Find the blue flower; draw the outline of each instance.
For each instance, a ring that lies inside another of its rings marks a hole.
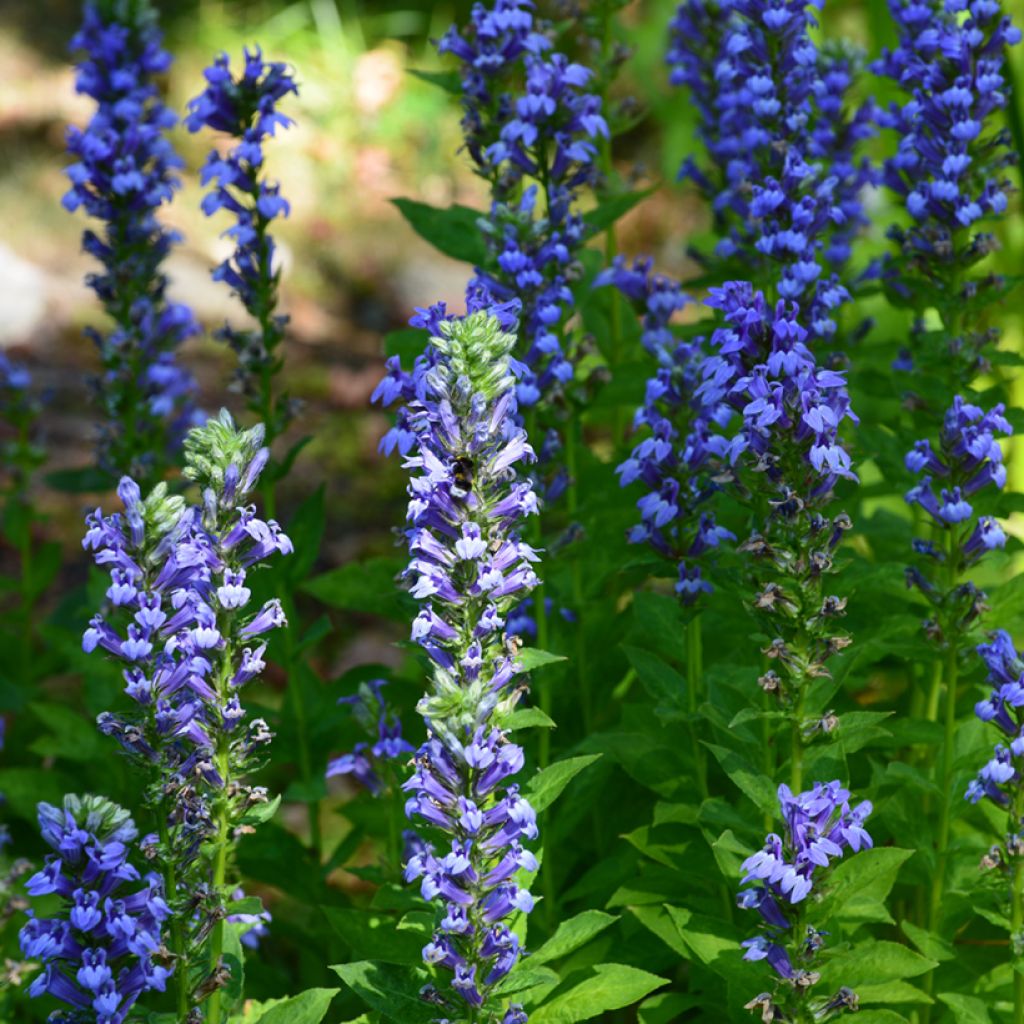
[[[45,867],[29,879],[25,888],[34,896],[56,894],[62,903],[54,918],[36,918],[33,914],[18,934],[24,956],[43,961],[43,969],[30,986],[33,998],[47,993],[78,1010],[91,1011],[98,1024],[122,1024],[141,995],[152,990],[163,992],[171,971],[160,962],[162,924],[171,914],[164,900],[160,875],[151,873],[142,878],[129,859],[138,831],[127,812],[102,797],[67,795],[61,808],[39,804],[39,822],[43,838],[54,852],[47,858]]]
[[[293,77],[283,62],[264,62],[259,48],[244,51],[244,69],[237,77],[232,74],[228,56],[222,53],[206,71],[207,89],[190,102],[186,126],[194,133],[205,127],[231,135],[236,142],[224,155],[217,149],[209,154],[201,176],[203,185],[214,185],[203,200],[203,212],[210,216],[223,209],[232,215],[235,223],[224,232],[235,244],[234,252],[214,269],[213,278],[227,283],[259,326],[255,330],[239,330],[226,325],[217,333],[239,356],[238,378],[241,386],[264,420],[272,439],[286,427],[295,409],[289,401],[274,402],[268,391],[268,378],[280,368],[279,348],[288,318],[277,313],[279,270],[275,265],[276,246],[270,231],[276,219],[287,217],[291,209],[278,184],[269,182],[264,175],[264,145],[267,139],[294,122],[277,108],[282,99],[299,91]]]
[[[452,27],[439,43],[440,52],[454,54],[462,63],[463,127],[467,148],[479,174],[490,183],[493,203],[485,227],[491,262],[478,268],[467,295],[480,295],[484,304],[518,299],[521,304],[522,363],[516,367],[518,401],[524,407],[551,401],[575,376],[570,354],[564,348],[564,325],[574,305],[570,285],[573,263],[585,240],[584,224],[577,206],[580,190],[595,181],[598,140],[609,136],[600,97],[590,90],[593,71],[550,50],[550,42],[536,27],[531,0],[495,0],[491,8],[476,3],[465,31]],[[541,183],[519,189],[525,177]]]
[[[779,785],[778,792],[780,811],[785,827],[784,835],[768,834],[763,848],[746,859],[742,866],[744,888],[737,894],[740,908],[757,911],[761,919],[760,934],[742,943],[746,960],[766,960],[782,980],[792,981],[798,973],[786,945],[803,943],[804,939],[793,927],[793,908],[807,900],[834,861],[842,857],[847,850],[854,852],[873,847],[873,840],[863,825],[873,808],[868,800],[850,808],[850,792],[837,780],[826,784],[816,783],[811,790],[794,795],[787,785]],[[798,972],[810,979],[811,975],[802,966]],[[820,941],[815,943],[811,953],[821,947]]]
[[[195,386],[192,376],[175,362],[180,343],[200,330],[189,307],[166,298],[168,282],[162,266],[178,236],[157,221],[157,210],[170,200],[179,183],[174,171],[182,165],[166,135],[177,119],[161,100],[157,78],[169,68],[172,59],[162,47],[154,13],[145,2],[134,5],[125,20],[107,16],[96,3],[85,4],[83,25],[70,46],[85,53],[76,69],[76,88],[96,101],[97,109],[85,130],[73,127],[68,130],[68,151],[75,161],[65,171],[72,184],[63,201],[69,212],[80,208],[104,224],[100,232],[85,231],[82,246],[104,266],[101,272],[89,275],[88,281],[116,325],[107,333],[91,328],[87,332],[100,351],[103,370],[97,384],[106,419],[100,427],[100,462],[109,471],[159,477],[170,449],[199,417],[191,402]]]

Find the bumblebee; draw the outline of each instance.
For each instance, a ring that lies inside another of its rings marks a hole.
[[[455,457],[451,464],[452,483],[450,489],[450,493],[454,498],[462,500],[468,496],[473,486],[475,466],[472,459],[463,454]]]

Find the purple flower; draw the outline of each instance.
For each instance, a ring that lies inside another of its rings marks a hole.
[[[793,980],[795,972],[790,952],[801,947],[814,954],[823,943],[805,946],[804,936],[795,924],[799,912],[796,908],[808,898],[834,861],[844,856],[847,850],[855,853],[872,847],[873,842],[863,823],[873,810],[869,800],[850,808],[850,793],[837,780],[827,784],[816,783],[811,790],[794,795],[787,785],[779,785],[778,793],[784,835],[769,834],[763,848],[746,859],[742,866],[744,876],[738,898],[739,907],[759,912],[761,933],[743,943],[745,960],[766,960],[782,980]]]
[[[510,613],[538,583],[533,567],[538,555],[519,538],[518,528],[538,507],[531,486],[519,473],[534,457],[516,414],[516,391],[508,360],[515,338],[492,312],[481,311],[437,323],[430,354],[418,363],[421,373],[404,420],[415,438],[404,461],[410,475],[407,540],[411,557],[406,577],[422,607],[411,633],[433,662],[433,685],[417,706],[427,725],[428,738],[416,753],[414,774],[405,782],[407,816],[418,818],[438,840],[421,844],[406,862],[406,881],[419,880],[423,898],[440,902],[438,928],[423,952],[425,961],[452,972],[452,989],[468,1004],[501,1013],[492,990],[514,967],[522,952],[511,923],[515,915],[532,910],[533,896],[514,880],[520,871],[535,872],[538,860],[523,844],[538,837],[535,813],[511,780],[524,767],[523,751],[503,732],[502,723],[524,689],[513,642],[507,641],[503,629]],[[521,1011],[509,1006],[506,1020],[520,1020]]]

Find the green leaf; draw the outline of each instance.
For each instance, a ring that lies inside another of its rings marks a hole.
[[[398,356],[405,367],[410,368],[416,357],[423,353],[426,347],[428,339],[427,332],[420,328],[408,327],[389,332],[384,337],[383,348],[386,357]]]
[[[906,920],[899,923],[903,932],[925,957],[942,962],[956,959],[956,954],[952,946],[940,937],[935,935],[926,929]]]
[[[712,752],[725,772],[738,788],[755,803],[759,809],[774,818],[778,813],[778,800],[776,788],[770,779],[752,766],[740,755],[734,751],[714,744],[706,743],[707,748]]]
[[[553,970],[539,965],[533,966],[532,956],[529,963],[525,963],[503,979],[495,989],[495,994],[505,996],[523,992],[541,986],[553,987],[558,984],[559,977]]]
[[[664,701],[677,707],[683,707],[685,703],[686,683],[682,675],[664,661],[648,650],[623,645],[623,650],[648,693],[657,700]]]
[[[334,998],[341,990],[329,988],[312,988],[276,1004],[257,1019],[259,1024],[321,1024]]]
[[[861,985],[877,984],[893,980],[905,980],[928,972],[938,966],[938,962],[923,956],[904,945],[895,942],[872,939],[829,959],[822,969],[822,983],[825,988],[846,985],[856,990]]]
[[[859,851],[844,858],[834,869],[829,878],[829,891],[831,904],[838,919],[850,922],[864,922],[873,921],[892,923],[892,919],[885,906],[885,902],[903,864],[912,856],[914,851],[887,847]]]
[[[410,75],[437,86],[450,94],[458,96],[462,94],[462,77],[457,71],[433,71],[418,69],[407,69]]]
[[[294,554],[284,562],[284,568],[289,579],[295,583],[303,581],[312,569],[320,549],[326,525],[325,488],[321,484],[296,510],[287,525],[287,533],[294,547]]]
[[[866,1010],[861,1010],[857,1015],[857,1024],[907,1024],[907,1018],[891,1010],[883,1009],[870,1009]]]
[[[606,230],[655,191],[653,186],[644,190],[626,193],[608,198],[599,203],[595,208],[584,214],[584,221],[588,235],[594,235]]]
[[[273,799],[264,803],[257,804],[245,813],[242,819],[243,823],[249,825],[256,825],[265,823],[273,818],[277,811],[282,799],[280,795],[276,795]]]
[[[48,729],[48,735],[36,739],[30,746],[31,751],[43,757],[55,757],[75,761],[92,761],[98,754],[101,744],[101,738],[94,725],[75,710],[65,705],[36,702],[29,705],[33,715]]]
[[[429,1007],[419,996],[419,991],[428,980],[427,973],[421,969],[413,969],[368,961],[362,961],[353,963],[330,966],[348,987],[373,1009],[381,1013],[385,1019],[401,1024],[428,1024],[437,1017],[436,1007]]]
[[[415,616],[416,611],[412,599],[396,587],[395,577],[405,566],[404,560],[391,556],[383,556],[347,564],[316,577],[301,585],[300,589],[331,607],[360,613],[371,614],[407,623]]]
[[[683,1013],[700,1005],[700,1001],[692,995],[673,992],[660,993],[644,1001],[638,1009],[638,1024],[672,1024],[679,1021]]]
[[[620,964],[602,964],[591,968],[591,975],[563,992],[554,994],[550,1000],[530,1015],[531,1024],[571,1024],[592,1019],[607,1011],[623,1008],[641,999],[656,989],[668,983],[665,979],[634,967]]]
[[[565,661],[567,657],[534,648],[523,648],[518,652],[517,660],[523,672],[530,672],[547,665]]]
[[[598,754],[576,756],[559,761],[536,773],[529,781],[526,787],[526,794],[531,805],[538,813],[544,810],[554,802],[575,776],[602,756]]]
[[[483,264],[487,257],[487,250],[479,224],[481,215],[478,211],[456,204],[446,208],[438,208],[406,198],[396,198],[391,200],[414,230],[442,253],[454,259],[477,265]]]
[[[226,922],[224,929],[223,962],[229,973],[229,978],[223,991],[229,1007],[242,998],[245,990],[245,955],[241,940],[242,933],[250,928],[249,924]]]
[[[545,713],[541,709],[533,707],[515,709],[502,723],[502,727],[508,731],[514,731],[529,728],[557,728],[556,723]]]
[[[10,768],[0,770],[0,793],[4,794],[7,810],[26,820],[34,821],[36,817],[36,809],[39,802],[46,802],[56,806],[61,804],[64,790],[60,775],[52,771],[32,768]]]
[[[560,923],[554,934],[538,949],[532,953],[529,960],[530,964],[543,964],[567,955],[581,947],[618,920],[616,916],[592,909],[588,910]]]
[[[258,915],[265,909],[262,900],[257,896],[248,896],[243,898],[231,901],[225,906],[225,913],[228,915]]]
[[[926,993],[902,980],[894,980],[875,985],[862,985],[857,988],[857,994],[862,1005],[879,1003],[889,1006],[903,1004],[931,1004],[935,1002]]]
[[[106,492],[113,489],[115,481],[112,476],[94,467],[87,467],[59,470],[47,474],[45,479],[48,485],[55,490],[66,493],[75,494]]]
[[[422,948],[430,940],[430,930],[406,929],[397,929],[394,916],[387,914],[355,909],[324,907],[323,912],[332,928],[353,952],[384,963],[417,966],[422,962]]]
[[[953,1010],[957,1024],[992,1024],[985,1001],[977,997],[955,993],[940,993],[937,998]]]

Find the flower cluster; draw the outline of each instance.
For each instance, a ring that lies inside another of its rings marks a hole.
[[[72,41],[72,50],[85,52],[77,67],[76,88],[96,101],[97,109],[86,129],[69,128],[68,149],[75,161],[66,170],[72,185],[63,200],[69,212],[81,208],[104,224],[101,232],[85,231],[82,247],[104,267],[87,279],[116,325],[111,332],[88,331],[100,350],[103,370],[97,389],[107,418],[100,435],[100,463],[111,472],[127,470],[144,478],[158,476],[171,446],[198,416],[192,406],[193,378],[175,361],[178,345],[199,329],[188,306],[167,299],[168,280],[161,267],[178,237],[160,224],[155,213],[170,200],[178,183],[174,171],[181,164],[166,135],[177,119],[161,101],[157,81],[172,60],[162,47],[154,13],[146,2],[117,6],[118,16],[108,14],[104,6],[91,0],[85,5],[83,25]]]
[[[975,705],[975,713],[981,721],[992,723],[1002,731],[1005,742],[996,746],[992,757],[967,787],[966,798],[974,804],[986,797],[999,806],[1009,808],[1012,803],[1015,820],[1010,823],[1015,830],[1023,824],[1020,817],[1024,809],[1017,805],[1016,793],[1021,777],[1018,766],[1024,753],[1024,723],[1020,709],[1024,707],[1024,663],[1017,651],[1009,634],[1002,629],[991,633],[989,642],[978,645],[977,650],[987,668],[992,689],[990,696]]]
[[[523,751],[506,736],[501,723],[524,689],[513,640],[502,632],[510,612],[537,584],[535,551],[520,540],[517,528],[538,506],[530,482],[518,476],[518,468],[534,456],[516,416],[515,386],[508,362],[515,338],[492,312],[481,311],[441,322],[430,344],[436,350],[406,419],[416,439],[405,464],[411,471],[407,537],[411,559],[406,575],[423,608],[413,623],[412,636],[433,661],[433,686],[417,707],[427,723],[428,738],[416,753],[416,771],[406,783],[408,816],[421,818],[446,844],[439,850],[430,842],[407,861],[406,880],[420,878],[423,897],[442,901],[444,914],[423,957],[454,972],[452,986],[465,1002],[491,1016],[474,1018],[490,1024],[499,1020],[493,989],[522,955],[519,940],[508,924],[511,915],[532,909],[532,896],[514,881],[517,871],[536,871],[536,858],[521,844],[538,836],[534,812],[510,779],[523,767]],[[505,1010],[504,1021],[526,1020],[517,1006]]]
[[[526,406],[553,399],[571,380],[574,372],[569,353],[564,350],[562,331],[573,302],[570,286],[575,256],[587,237],[582,218],[576,207],[580,190],[596,180],[597,139],[609,135],[599,96],[587,90],[594,74],[561,54],[548,52],[551,43],[537,30],[531,0],[496,0],[491,9],[477,3],[465,31],[452,27],[440,42],[439,49],[457,56],[463,64],[463,123],[468,149],[478,172],[490,182],[493,202],[486,228],[491,263],[478,269],[469,291],[483,290],[494,301],[517,299],[522,303],[523,365],[517,369],[519,404]],[[516,198],[524,178],[540,183],[523,188]]]
[[[846,599],[825,593],[826,578],[834,572],[833,553],[851,520],[844,513],[825,515],[838,479],[857,480],[839,432],[845,421],[855,422],[843,373],[819,368],[807,344],[807,333],[797,319],[795,307],[781,300],[773,307],[748,282],[732,282],[712,290],[706,304],[719,311],[720,323],[709,338],[713,352],[701,366],[701,381],[696,392],[713,427],[705,443],[714,459],[714,477],[725,485],[730,474],[742,493],[756,493],[768,513],[759,530],[755,529],[739,549],[750,555],[750,571],[755,589],[753,608],[772,640],[764,652],[784,673],[771,669],[760,677],[760,686],[794,708],[794,760],[799,758],[800,731],[805,729],[803,699],[811,679],[829,674],[825,662],[850,642],[836,630],[836,620],[845,613]],[[830,717],[813,722],[810,731],[830,731]]]
[[[98,509],[88,517],[84,545],[110,574],[109,611],[95,615],[82,640],[86,652],[101,648],[124,663],[125,693],[138,705],[135,715],[100,714],[100,731],[113,736],[145,768],[152,783],[145,796],[167,828],[167,836],[150,851],[155,860],[176,865],[179,885],[167,898],[204,936],[225,900],[224,880],[213,878],[202,857],[203,844],[226,841],[225,821],[235,828],[268,799],[265,789],[241,784],[272,735],[260,718],[246,724],[239,691],[264,670],[265,633],[286,624],[280,603],[273,599],[251,613],[247,572],[275,554],[289,554],[292,545],[275,522],[257,519],[255,507],[244,504],[268,459],[261,426],[239,432],[224,412],[185,437],[186,475],[200,484],[203,504],[190,506],[159,484],[144,500],[136,483],[125,477],[118,488],[125,512],[104,516]]]
[[[836,332],[834,310],[851,297],[834,272],[848,260],[850,233],[864,221],[858,194],[872,176],[869,163],[856,159],[855,148],[871,129],[870,107],[849,114],[844,99],[850,80],[848,55],[818,52],[809,34],[815,22],[804,0],[734,0],[720,4],[710,0],[684,0],[672,22],[672,82],[688,86],[700,116],[698,131],[711,163],[705,170],[689,159],[680,174],[693,180],[711,202],[720,239],[715,253],[728,271],[742,266],[759,268],[758,280],[766,287],[770,276],[775,297],[798,302],[816,338],[828,338]]]
[[[331,760],[327,767],[326,778],[349,774],[374,795],[380,795],[386,788],[380,777],[380,767],[415,750],[402,736],[401,719],[390,710],[381,692],[387,681],[376,679],[360,685],[357,694],[340,698],[338,703],[352,706],[354,714],[369,734],[375,738],[373,743],[358,742],[352,750]]]
[[[31,996],[51,995],[79,1011],[86,1011],[97,1024],[119,1024],[126,1020],[140,995],[151,990],[163,991],[170,973],[160,962],[162,925],[171,913],[163,898],[161,876],[152,873],[142,878],[129,859],[137,831],[127,812],[101,797],[68,795],[60,808],[43,803],[39,805],[39,821],[43,838],[53,851],[44,868],[27,881],[27,890],[33,896],[56,894],[62,899],[58,916],[42,919],[32,916],[19,932],[24,955],[42,960],[45,968],[30,987]]]
[[[1020,41],[1020,32],[991,0],[889,0],[899,33],[899,46],[885,53],[874,69],[896,81],[909,96],[905,104],[893,104],[878,117],[882,125],[898,133],[897,153],[885,162],[884,182],[903,202],[912,220],[908,229],[893,228],[890,233],[901,249],[899,274],[890,274],[890,284],[905,297],[933,299],[953,310],[967,302],[985,305],[996,282],[990,279],[950,289],[950,283],[994,246],[992,236],[977,229],[985,218],[1005,212],[1010,183],[1004,172],[1011,161],[1009,133],[991,128],[992,115],[1007,104],[1003,67],[1005,48]]]
[[[716,523],[712,513],[704,508],[715,489],[707,471],[709,419],[696,393],[705,356],[704,337],[680,340],[672,330],[671,320],[688,302],[676,281],[652,271],[651,260],[639,259],[629,266],[618,256],[612,266],[597,276],[595,286],[613,284],[636,307],[642,318],[641,343],[658,364],[654,376],[647,381],[644,403],[634,415],[634,428],[643,433],[628,459],[617,467],[622,487],[640,481],[648,491],[637,503],[642,519],[629,533],[631,543],[648,543],[660,554],[678,564],[676,591],[687,605],[712,588],[698,562],[703,554],[736,536]]]
[[[847,849],[855,853],[874,845],[863,824],[873,809],[869,800],[850,808],[850,793],[837,780],[826,784],[816,783],[811,790],[795,794],[784,784],[779,786],[778,797],[785,828],[784,835],[768,834],[764,847],[745,860],[742,866],[744,888],[738,893],[738,906],[759,912],[761,933],[743,942],[745,960],[766,960],[780,978],[789,983],[782,993],[802,993],[819,979],[813,968],[816,955],[824,944],[824,932],[800,928],[802,905],[835,859],[842,857]],[[791,1019],[782,1016],[765,1019]]]
[[[270,229],[275,218],[288,216],[290,208],[278,185],[269,183],[264,175],[264,142],[280,128],[286,128],[294,122],[278,110],[278,105],[289,93],[298,93],[296,82],[284,63],[264,61],[259,48],[244,51],[244,68],[238,77],[232,75],[228,56],[222,53],[204,73],[208,84],[204,92],[190,102],[186,126],[194,133],[205,127],[225,133],[237,142],[225,153],[211,151],[201,174],[202,183],[214,185],[203,201],[203,211],[209,216],[224,208],[236,219],[225,233],[235,244],[234,252],[213,271],[214,279],[228,283],[259,326],[254,330],[239,330],[227,325],[217,334],[239,355],[238,381],[240,389],[250,398],[273,438],[283,430],[295,411],[286,397],[275,404],[268,390],[269,380],[281,366],[278,351],[288,319],[276,312],[280,271],[274,266],[276,248]]]
[[[937,452],[928,440],[919,440],[904,458],[907,469],[922,476],[919,482],[905,494],[906,501],[923,509],[945,542],[916,538],[913,548],[925,565],[907,569],[907,585],[918,588],[933,606],[936,614],[924,625],[929,636],[938,642],[966,631],[984,608],[985,595],[970,582],[961,582],[962,573],[981,559],[986,552],[1003,547],[1007,537],[996,519],[986,515],[977,516],[970,500],[987,488],[1002,489],[1007,478],[998,437],[1013,434],[1001,403],[987,412],[957,395],[944,417]]]

